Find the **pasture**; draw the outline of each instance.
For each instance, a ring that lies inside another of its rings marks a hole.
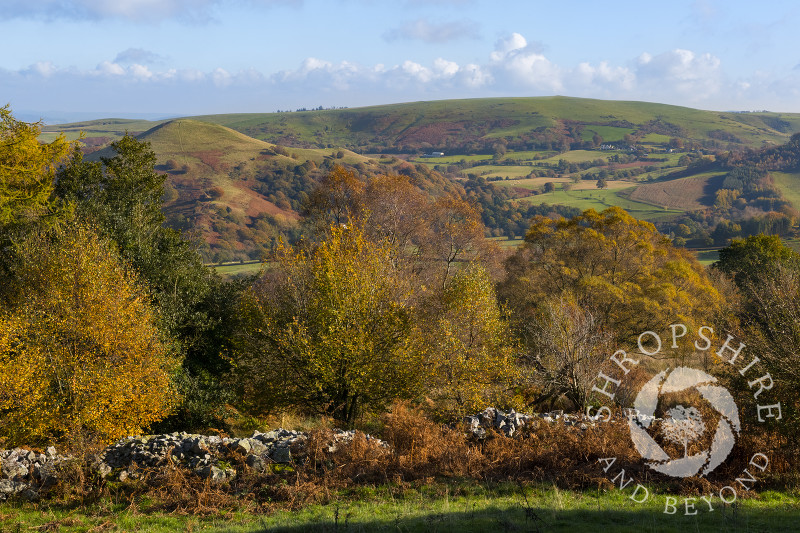
[[[0,503],[0,532],[29,530],[70,532],[103,531],[134,531],[155,533],[181,531],[245,533],[256,532],[362,532],[370,531],[437,532],[532,531],[563,532],[586,531],[664,533],[676,531],[779,532],[796,531],[800,495],[794,491],[765,491],[729,506],[712,499],[714,510],[710,513],[704,502],[695,508],[696,514],[686,516],[682,495],[657,494],[641,505],[630,500],[630,490],[602,489],[566,490],[551,484],[469,483],[455,480],[417,486],[380,485],[333,492],[326,503],[306,505],[293,510],[265,509],[259,512],[252,509],[224,510],[209,506],[201,513],[169,512],[153,500],[143,500],[134,505],[123,505],[110,501],[74,508],[52,504]],[[665,513],[668,495],[680,502],[674,515]]]
[[[634,187],[626,188],[594,190],[590,189],[565,191],[557,190],[552,193],[542,194],[525,198],[527,200],[537,203],[558,204],[578,208],[582,210],[593,209],[600,211],[612,206],[617,206],[621,207],[637,218],[650,221],[658,220],[680,214],[684,210],[668,209],[629,199],[623,194]]]

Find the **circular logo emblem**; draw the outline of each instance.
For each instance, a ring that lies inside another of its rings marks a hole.
[[[628,417],[632,440],[638,452],[652,469],[673,477],[688,477],[696,475],[707,475],[723,462],[732,450],[741,428],[737,406],[728,390],[719,385],[716,378],[700,370],[686,367],[678,367],[671,371],[665,370],[656,375],[641,388],[634,402],[634,413]],[[689,451],[689,445],[696,441],[702,441],[704,436],[712,430],[716,421],[716,430],[707,449]],[[658,436],[662,443],[673,443],[672,450],[682,450],[682,454],[673,452],[669,455],[653,436]],[[662,414],[662,418],[656,418],[657,411]]]

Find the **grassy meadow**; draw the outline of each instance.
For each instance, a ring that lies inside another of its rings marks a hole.
[[[22,503],[0,503],[0,531],[22,531],[26,530],[76,532],[101,531],[127,531],[150,532],[198,531],[239,533],[274,532],[434,532],[535,531],[558,532],[589,531],[666,533],[678,531],[765,532],[795,532],[800,510],[800,495],[795,492],[764,491],[753,498],[726,505],[712,498],[713,511],[709,512],[705,503],[696,507],[697,514],[687,516],[683,495],[671,495],[677,502],[675,514],[666,514],[668,493],[655,495],[641,505],[630,500],[630,491],[611,489],[568,490],[549,484],[473,484],[451,481],[413,487],[385,485],[335,492],[327,503],[304,506],[296,510],[245,509],[223,510],[210,507],[198,514],[159,509],[158,502],[145,500],[127,506],[108,501],[86,506],[68,507]]]

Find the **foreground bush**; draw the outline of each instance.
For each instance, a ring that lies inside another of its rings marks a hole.
[[[90,439],[105,443],[122,436],[138,433],[167,414],[174,400],[170,390],[170,375],[177,365],[154,325],[154,316],[146,297],[120,262],[112,247],[88,227],[79,226],[73,229],[53,231],[27,238],[18,248],[15,276],[19,287],[19,297],[0,316],[0,436],[9,439],[7,443],[32,445]]]

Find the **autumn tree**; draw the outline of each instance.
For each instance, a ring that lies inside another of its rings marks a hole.
[[[789,434],[795,434],[799,426],[797,414],[800,410],[800,357],[796,348],[800,342],[800,255],[783,243],[779,237],[762,234],[732,241],[731,245],[720,250],[720,260],[713,266],[733,279],[741,294],[741,304],[738,317],[741,330],[749,349],[758,354],[758,358],[769,371],[776,396],[782,398],[784,423],[782,428]],[[733,373],[737,385],[749,395],[752,391],[746,383],[741,383],[739,373]]]
[[[380,175],[369,179],[360,198],[361,208],[355,209],[365,217],[364,229],[372,239],[386,239],[398,253],[407,253],[417,249],[424,236],[426,229],[425,218],[428,207],[428,200],[422,192],[412,184],[409,178],[403,175]]]
[[[0,313],[0,433],[14,444],[37,444],[71,441],[77,438],[105,443],[122,436],[138,433],[170,412],[174,398],[170,386],[170,375],[178,364],[156,327],[154,313],[136,280],[122,264],[112,245],[87,226],[79,224],[75,227],[31,235],[18,245],[16,274],[25,289],[20,300]]]
[[[569,291],[559,295],[550,296],[539,305],[530,320],[518,323],[518,331],[528,348],[524,361],[533,372],[526,375],[536,394],[529,398],[532,405],[546,403],[552,408],[555,401],[565,399],[575,408],[581,411],[585,409],[599,368],[613,351],[610,332],[600,326],[598,317],[591,309],[581,306]]]
[[[780,265],[791,267],[800,267],[800,255],[783,243],[779,236],[759,234],[742,239],[735,239],[731,241],[730,245],[720,250],[719,259],[713,266],[720,271],[732,277],[740,288],[746,289],[753,281],[763,276]]]
[[[18,121],[12,116],[9,106],[0,108],[0,226],[5,226],[20,221],[22,217],[40,214],[50,206],[54,175],[58,166],[69,154],[69,144],[63,135],[48,143],[41,143],[38,139],[41,132],[41,124]]]
[[[429,374],[426,394],[437,403],[439,413],[464,415],[491,405],[510,407],[514,401],[511,391],[517,382],[516,349],[512,342],[508,324],[499,305],[488,272],[477,263],[470,263],[457,270],[442,291],[434,289],[425,299],[421,313],[420,327],[417,331],[417,342],[427,347],[426,358]]]
[[[309,196],[309,201],[304,207],[304,214],[307,223],[314,234],[323,234],[332,226],[339,226],[350,223],[359,216],[358,210],[361,204],[361,197],[364,187],[363,182],[351,171],[339,165],[335,165],[331,171],[323,177],[318,185]]]
[[[609,329],[617,343],[629,341],[644,330],[661,328],[678,321],[691,327],[713,317],[719,306],[719,296],[702,267],[687,251],[675,247],[648,222],[636,220],[619,207],[612,207],[599,213],[591,209],[572,219],[552,219],[540,216],[535,217],[522,246],[506,263],[507,275],[500,287],[500,293],[514,311],[515,321],[528,321],[540,302],[550,297],[572,294],[578,305],[596,314],[598,327]]]
[[[264,410],[294,407],[307,412],[330,415],[346,424],[352,424],[360,412],[382,409],[393,399],[413,397],[419,392],[422,360],[419,353],[411,349],[409,340],[413,324],[410,285],[396,269],[391,246],[386,242],[371,242],[358,225],[330,227],[328,238],[312,248],[281,248],[277,255],[277,268],[264,276],[244,300],[241,311],[246,323],[238,340],[235,360],[236,370],[243,387],[243,398],[252,399],[251,407]]]
[[[162,206],[166,176],[155,171],[156,156],[149,144],[128,134],[111,145],[114,155],[95,161],[86,160],[77,148],[69,160],[58,172],[55,193],[60,202],[74,211],[78,218],[91,224],[105,237],[114,243],[124,261],[134,269],[139,280],[147,286],[149,300],[157,309],[157,325],[185,356],[183,366],[185,371],[180,380],[186,393],[186,401],[191,401],[192,392],[207,389],[215,391],[209,398],[216,399],[217,405],[206,405],[207,410],[216,412],[230,397],[220,379],[229,368],[227,361],[220,355],[228,338],[232,334],[237,287],[220,279],[213,270],[205,266],[194,244],[179,232],[166,226]],[[175,425],[190,424],[197,429],[213,424],[220,425],[221,420],[193,408],[181,409],[180,420],[175,419]],[[196,407],[208,402],[193,401]]]
[[[484,229],[477,207],[468,201],[454,195],[449,195],[436,198],[427,210],[427,233],[420,245],[422,258],[430,265],[428,274],[431,283],[443,288],[447,286],[459,264],[490,257],[493,249],[484,237]]]

